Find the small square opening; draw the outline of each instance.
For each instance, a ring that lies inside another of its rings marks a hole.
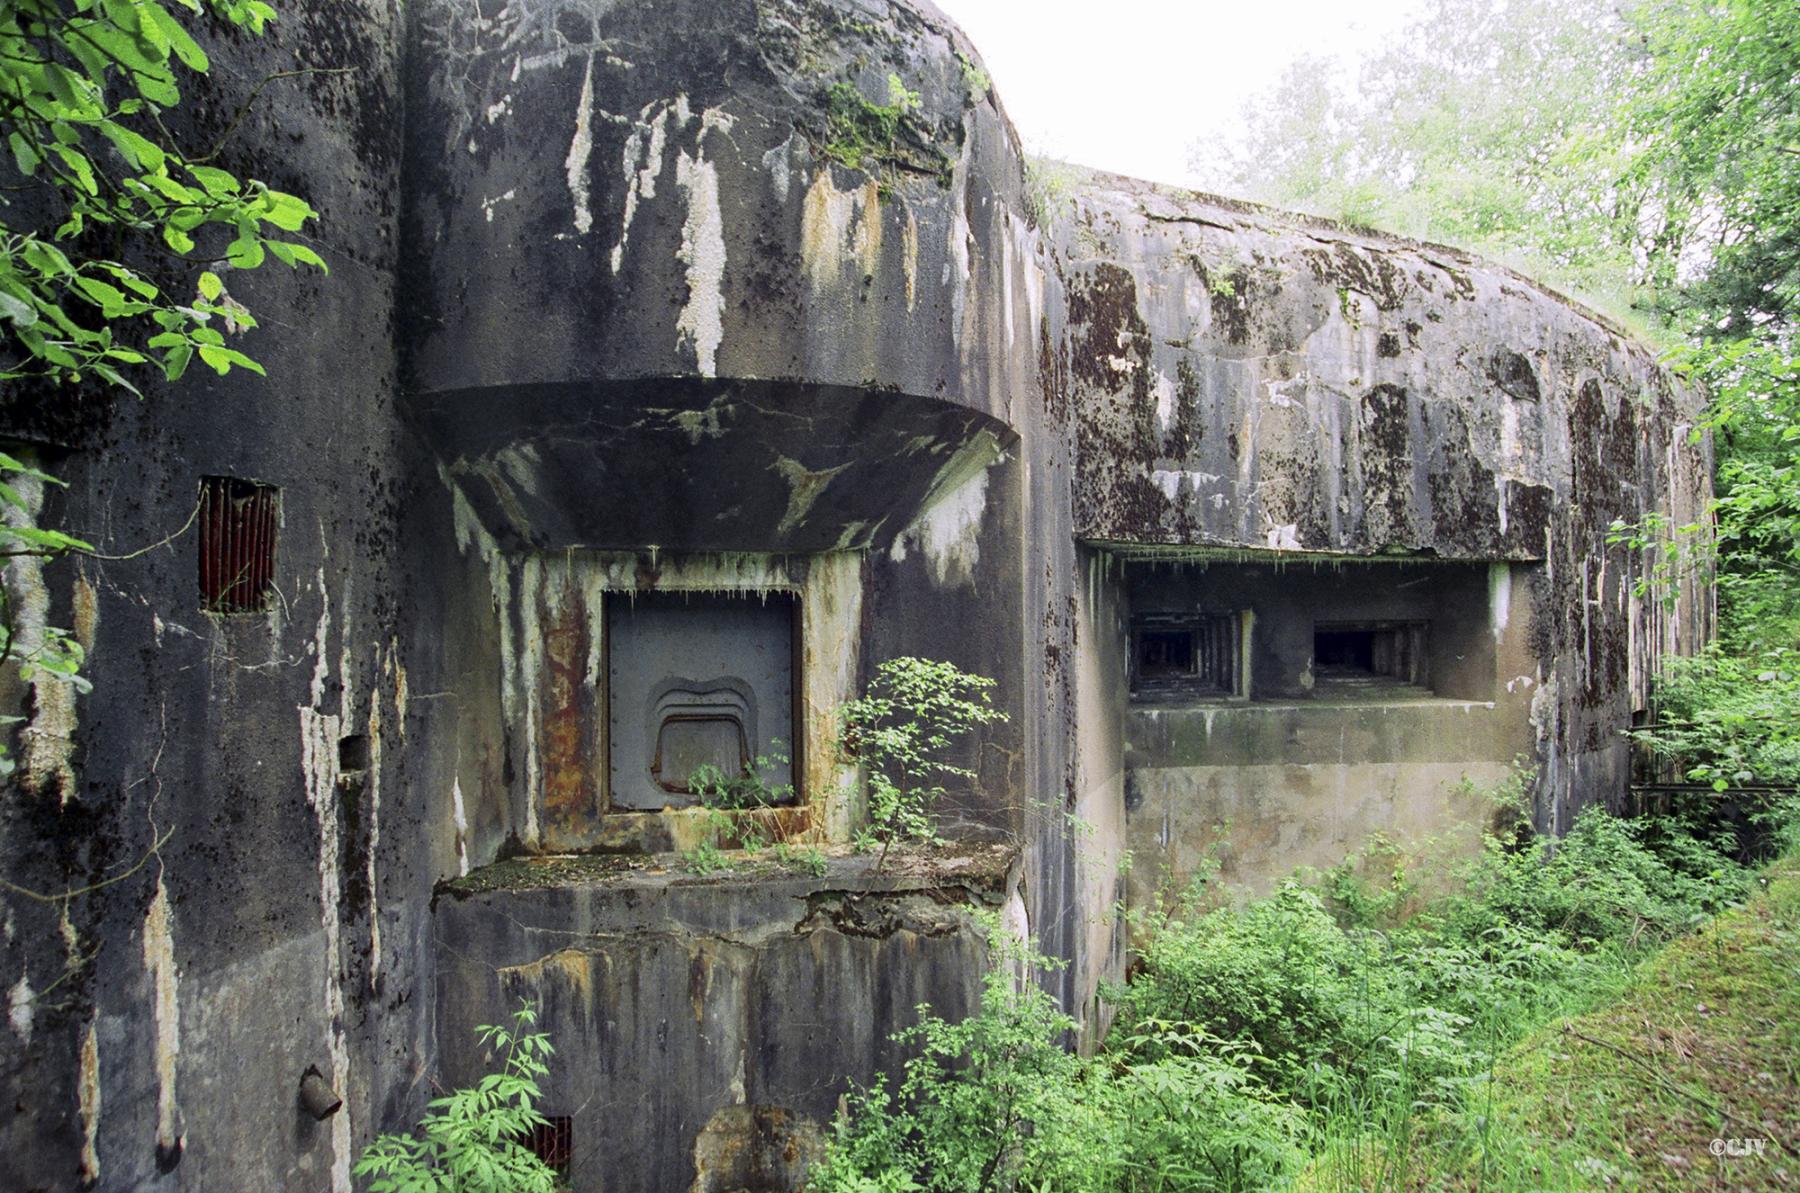
[[[279,520],[279,491],[276,487],[228,477],[202,477],[199,498],[199,551],[198,578],[203,610],[215,613],[256,613],[266,610],[273,590],[274,566]]]
[[[1135,619],[1132,632],[1132,696],[1138,699],[1220,698],[1238,695],[1242,665],[1239,620],[1236,615],[1179,615],[1157,614]]]
[[[1190,675],[1194,669],[1194,633],[1190,630],[1148,630],[1140,633],[1138,639],[1138,672],[1141,677],[1150,679]]]
[[[361,734],[350,734],[339,739],[338,748],[340,773],[357,773],[367,770],[370,764],[371,752],[368,736]]]
[[[1317,669],[1367,672],[1374,673],[1375,631],[1367,629],[1317,630],[1314,637],[1314,656]]]

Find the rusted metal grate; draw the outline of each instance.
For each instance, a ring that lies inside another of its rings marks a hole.
[[[275,487],[228,477],[205,477],[201,478],[199,520],[199,581],[203,610],[227,614],[264,611],[272,591],[279,513],[279,490]]]
[[[572,1162],[573,1121],[571,1116],[563,1115],[545,1116],[545,1121],[532,1127],[522,1141],[537,1158],[559,1173],[566,1175]]]

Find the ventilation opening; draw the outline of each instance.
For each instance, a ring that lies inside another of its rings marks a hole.
[[[535,1125],[527,1131],[521,1141],[538,1159],[561,1175],[568,1176],[572,1160],[573,1116],[561,1115],[545,1116],[545,1121]]]
[[[228,477],[204,477],[201,482],[199,502],[199,582],[203,610],[218,613],[252,613],[266,610],[273,589],[274,563],[279,515],[279,490],[274,487]]]
[[[370,764],[371,754],[368,736],[360,734],[352,734],[340,738],[338,743],[339,761],[339,769],[341,773],[349,773],[366,771]]]
[[[1188,697],[1219,697],[1239,694],[1242,669],[1242,648],[1237,614],[1196,617],[1144,617],[1134,624],[1132,694],[1138,699],[1170,699]]]
[[[1319,670],[1375,672],[1375,631],[1363,630],[1337,630],[1315,632],[1314,648],[1315,662]]]
[[[1137,657],[1140,677],[1156,679],[1190,675],[1194,671],[1194,635],[1192,631],[1144,631],[1139,636]]]
[[[1395,622],[1391,623],[1316,623],[1313,638],[1313,658],[1315,682],[1321,690],[1353,691],[1400,685],[1422,685],[1427,674],[1425,651],[1426,624],[1422,622]]]

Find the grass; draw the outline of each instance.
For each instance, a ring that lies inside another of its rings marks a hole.
[[[1790,856],[1757,875],[1755,896],[1615,974],[1570,992],[1578,1011],[1552,1014],[1499,1054],[1455,1106],[1433,1107],[1403,1095],[1323,1108],[1323,1141],[1295,1183],[1303,1190],[1751,1190],[1800,1188],[1800,857]],[[1507,1030],[1497,1019],[1488,1030]]]
[[[1800,1186],[1800,861],[1789,857],[1762,875],[1764,890],[1741,909],[1721,915],[1692,936],[1677,940],[1643,965],[1625,995],[1610,1005],[1546,1024],[1509,1051],[1495,1068],[1494,1137],[1500,1143],[1455,1183],[1519,1188],[1774,1189]],[[1759,1155],[1753,1144],[1733,1148],[1746,1154],[1714,1156],[1714,1140],[1763,1140]]]

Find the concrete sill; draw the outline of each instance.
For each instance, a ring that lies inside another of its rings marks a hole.
[[[1278,713],[1319,709],[1436,708],[1471,710],[1491,710],[1497,707],[1495,701],[1466,700],[1423,693],[1416,695],[1371,697],[1354,695],[1338,695],[1262,700],[1201,700],[1154,702],[1134,702],[1129,710],[1133,714],[1229,712],[1233,714]]]
[[[953,886],[985,891],[1001,891],[1018,853],[1012,844],[953,845],[891,850],[881,871],[877,872],[878,853],[854,853],[844,846],[819,847],[825,858],[825,873],[815,876],[801,865],[780,866],[767,848],[750,853],[735,849],[720,852],[727,867],[698,875],[678,852],[637,855],[602,853],[532,855],[499,861],[438,884],[436,896],[460,901],[474,897],[535,890],[608,889],[645,894],[680,887],[790,887],[798,893],[837,888],[873,891],[907,891]]]

